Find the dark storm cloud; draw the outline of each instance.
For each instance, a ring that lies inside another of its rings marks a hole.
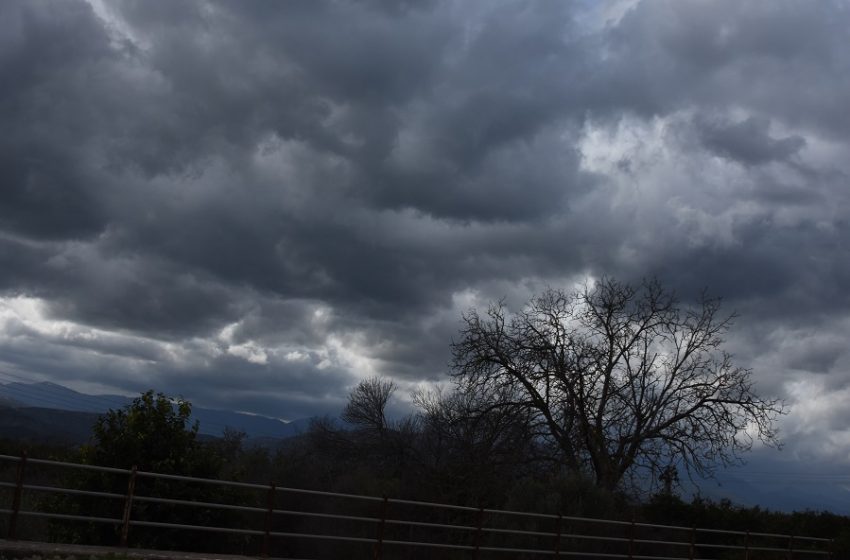
[[[47,310],[52,317],[77,320],[103,328],[154,333],[167,337],[174,334],[188,334],[208,332],[222,323],[240,316],[244,309],[244,302],[229,288],[208,275],[157,259],[104,252],[79,241],[59,242],[26,241],[7,238],[0,240],[0,264],[4,270],[0,283],[0,287],[6,294],[29,295],[46,298],[48,305]]]
[[[105,34],[85,4],[69,3],[53,7],[6,3],[0,9],[0,34],[3,38],[0,50],[0,110],[4,132],[0,141],[0,174],[3,178],[3,187],[0,191],[0,228],[33,236],[61,238],[93,235],[103,227],[105,220],[95,189],[89,187],[92,179],[85,165],[81,141],[91,136],[98,123],[90,114],[80,113],[78,103],[85,94],[85,74],[99,65],[102,57],[109,55]]]
[[[636,2],[619,15],[596,3],[474,2],[79,2],[5,2],[0,5],[0,291],[0,359],[18,372],[140,390],[151,385],[223,406],[273,413],[277,404],[290,416],[334,409],[359,376],[383,373],[411,384],[445,374],[450,340],[463,309],[505,296],[514,307],[540,288],[607,273],[631,280],[656,273],[690,302],[705,286],[742,313],[732,340],[736,353],[754,365],[760,385],[778,394],[812,395],[789,385],[815,375],[837,391],[850,386],[847,357],[830,333],[844,332],[850,314],[847,181],[850,11],[840,2]]]
[[[600,101],[631,108],[644,114],[663,114],[673,109],[694,104],[708,108],[742,106],[756,112],[766,112],[796,125],[815,126],[843,138],[850,128],[850,117],[841,108],[850,85],[845,78],[850,64],[842,45],[849,37],[847,7],[841,2],[823,2],[814,10],[805,5],[791,2],[731,2],[709,3],[669,2],[642,2],[628,12],[610,33],[604,51],[608,59],[599,69]]]
[[[304,362],[288,363],[282,360],[264,364],[255,364],[230,356],[222,356],[203,369],[179,369],[151,371],[151,376],[136,385],[139,391],[153,383],[168,384],[172,392],[189,395],[213,408],[243,410],[291,420],[313,416],[336,415],[344,405],[346,392],[339,389],[347,386],[351,379],[349,372],[341,369],[316,369],[319,361],[315,356],[308,356]],[[240,379],[234,378],[232,371],[239,369]],[[251,383],[244,383],[249,378]]]
[[[729,123],[705,121],[696,123],[700,139],[707,148],[718,155],[729,158],[744,164],[755,165],[776,161],[784,161],[801,150],[805,145],[805,141],[801,136],[797,135],[776,139],[772,138],[769,133],[769,120],[762,118],[750,117],[746,120],[736,123]]]
[[[44,238],[87,237],[97,233],[104,225],[105,218],[94,195],[86,189],[87,178],[66,153],[52,153],[49,146],[28,146],[34,144],[13,135],[6,139],[17,138],[15,149],[0,145],[0,152],[7,154],[16,153],[16,157],[0,157],[0,172],[9,182],[9,187],[0,194],[0,223],[5,230]]]

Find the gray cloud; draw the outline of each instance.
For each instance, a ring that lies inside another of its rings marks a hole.
[[[729,158],[744,164],[754,165],[777,161],[783,161],[796,154],[805,146],[805,139],[798,135],[794,135],[779,139],[772,138],[769,133],[769,120],[751,117],[741,122],[729,123],[702,121],[697,123],[698,133],[701,141],[706,148],[720,156]]]
[[[151,386],[217,405],[291,417],[337,409],[352,384],[363,375],[390,374],[408,387],[445,376],[449,344],[463,309],[505,296],[514,307],[540,288],[607,273],[631,280],[656,273],[688,301],[706,287],[742,313],[729,343],[767,391],[786,396],[802,412],[787,419],[792,440],[811,426],[824,426],[824,439],[848,430],[838,412],[829,423],[806,413],[822,386],[841,392],[850,385],[842,338],[848,326],[848,178],[849,14],[840,3],[638,2],[612,20],[607,5],[515,2],[94,2],[22,2],[0,4],[0,251],[0,362],[16,374],[135,391]]]

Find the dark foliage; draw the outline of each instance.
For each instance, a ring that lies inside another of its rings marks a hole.
[[[245,445],[244,433],[228,432],[224,438],[202,442],[188,421],[189,403],[148,392],[121,411],[112,411],[97,423],[92,444],[79,450],[34,449],[41,456],[125,468],[134,466],[158,472],[335,492],[574,516],[626,521],[603,534],[629,538],[628,521],[835,538],[835,558],[849,558],[850,518],[822,512],[782,513],[698,499],[686,503],[669,490],[644,501],[600,486],[558,461],[558,453],[535,435],[533,415],[510,413],[498,406],[482,414],[479,399],[488,396],[466,392],[420,393],[415,398],[421,413],[399,421],[368,422],[345,425],[330,419],[315,422],[307,433],[289,440],[276,451]],[[129,546],[260,555],[263,543],[262,536],[230,536],[215,533],[132,526]],[[135,501],[132,519],[263,530],[266,518],[260,514]],[[138,477],[136,496],[169,497],[195,502],[217,502],[264,508],[268,505],[266,492]],[[271,557],[370,558],[373,550],[367,545],[279,537],[270,541]],[[278,509],[369,517],[381,516],[381,503],[286,493],[277,498]],[[286,533],[347,533],[369,539],[375,537],[375,525],[316,517],[277,515],[269,529]],[[120,535],[113,525],[58,521],[49,524],[51,539],[114,546]],[[36,473],[40,483],[112,492],[122,496],[127,492],[127,476],[81,471],[61,481],[56,473]],[[44,504],[52,511],[120,518],[123,501],[65,495]],[[397,518],[412,518],[433,523],[475,525],[478,521],[474,513],[393,504],[388,514]],[[469,533],[387,525],[385,537],[470,544]],[[545,538],[488,534],[480,545],[552,546]],[[554,531],[552,521],[520,519],[490,520],[491,526],[536,531]],[[591,541],[563,542],[587,553],[620,553],[623,546]],[[434,550],[397,547],[383,557],[410,560],[433,558]],[[641,529],[637,537],[652,540],[680,540],[687,535],[658,529]],[[440,558],[469,558],[468,551],[448,551]],[[34,527],[28,538],[43,539],[48,527]],[[578,521],[563,524],[564,532],[586,530]],[[670,557],[683,553],[670,547]],[[763,558],[752,552],[750,560]]]
[[[220,489],[201,484],[144,476],[145,472],[208,478],[218,477],[223,471],[225,455],[201,443],[197,437],[197,425],[190,425],[191,404],[186,401],[147,391],[123,409],[111,410],[99,418],[94,426],[92,443],[79,449],[79,461],[85,464],[139,471],[134,480],[133,520],[195,525],[232,526],[237,518],[219,510],[200,512],[194,509],[148,501],[144,498],[165,498],[197,502],[217,501],[225,497]],[[62,514],[95,516],[106,519],[120,520],[123,516],[124,498],[128,491],[130,475],[80,470],[66,476],[63,486],[80,490],[112,493],[120,497],[68,495],[50,498],[46,506],[49,511]],[[148,548],[197,549],[212,550],[231,539],[221,538],[197,540],[197,536],[183,531],[139,527],[133,529],[130,544]],[[120,526],[113,523],[90,523],[75,521],[56,520],[50,523],[51,537],[56,541],[78,543],[117,544],[120,539]]]

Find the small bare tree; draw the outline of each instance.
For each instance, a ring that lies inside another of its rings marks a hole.
[[[442,499],[479,507],[483,503],[496,503],[505,498],[505,491],[512,486],[504,481],[519,479],[539,472],[545,458],[539,451],[532,433],[529,415],[517,414],[515,410],[494,409],[484,412],[481,405],[493,396],[477,393],[445,392],[438,389],[429,391],[421,390],[413,394],[414,403],[420,410],[417,466],[422,481],[431,487],[431,491]]]
[[[397,387],[393,380],[378,377],[361,380],[349,396],[349,400],[342,414],[342,419],[351,424],[364,428],[372,428],[382,435],[388,427],[386,415],[386,407]]]
[[[460,339],[453,344],[453,373],[461,391],[499,395],[482,409],[500,409],[533,414],[539,435],[557,448],[568,469],[592,475],[599,487],[615,489],[626,475],[647,469],[656,476],[675,463],[690,473],[710,474],[716,465],[738,461],[740,452],[751,448],[755,437],[769,444],[777,443],[774,423],[783,410],[782,401],[759,398],[753,391],[750,370],[734,365],[731,356],[720,347],[735,315],[719,315],[720,301],[703,295],[695,308],[681,307],[674,295],[654,279],[636,287],[605,278],[572,294],[551,289],[532,299],[521,312],[509,316],[502,303],[491,306],[483,317],[473,310],[465,314]]]

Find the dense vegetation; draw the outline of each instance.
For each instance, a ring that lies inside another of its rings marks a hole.
[[[315,422],[307,433],[283,442],[278,449],[246,446],[243,433],[228,433],[224,438],[202,441],[189,421],[190,403],[147,392],[125,409],[111,411],[96,422],[91,443],[78,449],[43,447],[29,449],[30,456],[185,475],[264,483],[272,481],[284,486],[467,505],[704,527],[837,538],[836,558],[849,557],[850,518],[823,512],[782,513],[703,500],[682,501],[669,484],[650,492],[624,486],[614,491],[602,488],[562,467],[544,444],[529,435],[527,420],[495,410],[491,415],[465,416],[461,395],[422,394],[417,397],[421,413],[393,423],[383,413],[394,388],[387,380],[366,380],[353,394],[343,422],[327,419]],[[128,542],[132,546],[223,551],[258,554],[262,539],[171,530],[134,528]],[[182,509],[154,503],[136,503],[133,519],[231,527],[262,527],[262,519],[214,509],[201,515],[197,509]],[[189,501],[263,504],[266,497],[237,489],[228,493],[212,486],[138,479],[137,494],[183,498]],[[31,524],[29,538],[47,538],[67,542],[115,544],[119,541],[118,529],[111,526],[58,520],[46,525]],[[45,498],[39,505],[53,511],[121,518],[121,504],[71,496]],[[53,483],[122,494],[127,491],[127,477],[81,471]],[[272,554],[333,555],[333,550],[309,543]],[[6,454],[18,454],[21,443],[5,441],[0,449]],[[51,483],[49,472],[37,471],[36,482]],[[295,521],[283,522],[276,530],[292,529]]]

